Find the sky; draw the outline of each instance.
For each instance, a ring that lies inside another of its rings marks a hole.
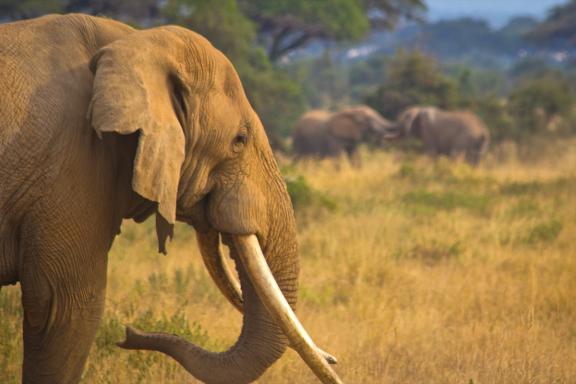
[[[535,16],[541,19],[547,15],[547,11],[553,6],[563,4],[569,0],[425,0],[429,10],[429,19],[433,21],[440,19],[451,18],[465,16],[473,16],[488,19],[493,26],[502,26],[510,17],[518,15],[530,15]]]

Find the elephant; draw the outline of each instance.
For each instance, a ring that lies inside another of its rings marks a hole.
[[[20,283],[24,315],[23,328],[24,352],[22,374],[23,383],[78,383],[103,311],[106,283],[107,255],[126,218],[139,223],[154,215],[159,251],[167,254],[167,241],[173,237],[175,221],[185,222],[196,231],[199,249],[213,279],[229,300],[244,313],[241,332],[238,341],[225,352],[209,352],[176,335],[144,332],[127,326],[125,340],[118,345],[123,348],[159,351],[175,359],[192,375],[205,383],[248,383],[254,381],[292,346],[324,384],[343,382],[329,364],[336,360],[317,347],[295,315],[299,274],[299,253],[293,208],[261,122],[249,102],[233,64],[205,38],[183,27],[165,26],[140,30],[110,19],[76,14],[49,16],[0,25],[0,52],[2,97],[0,103],[0,286]],[[229,247],[237,268],[238,280],[226,268],[218,247],[221,243]]]
[[[453,158],[463,157],[470,164],[477,165],[487,151],[490,140],[489,131],[479,117],[469,111],[444,111],[434,107],[410,107],[399,115],[395,128],[398,137],[413,137],[421,140],[426,151],[433,156],[444,155]]]
[[[371,108],[366,106],[355,106],[346,108],[334,113],[323,110],[313,110],[306,113],[299,119],[292,133],[293,147],[297,159],[304,157],[339,157],[342,153],[346,153],[352,165],[361,166],[361,160],[358,148],[361,143],[367,143],[379,146],[383,144],[388,137],[392,124]]]

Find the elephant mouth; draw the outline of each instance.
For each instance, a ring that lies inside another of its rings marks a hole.
[[[225,245],[233,251],[237,269],[239,264],[252,287],[257,298],[266,309],[270,317],[282,331],[288,340],[288,345],[296,351],[320,380],[324,383],[338,384],[342,382],[329,365],[337,362],[335,357],[317,347],[299,320],[282,291],[264,255],[258,233],[232,233],[211,220],[208,214],[208,205],[213,198],[212,194],[208,194],[195,205],[194,209],[178,217],[194,227],[199,249],[208,272],[221,292],[232,305],[246,316],[243,309],[250,307],[243,300],[243,288],[227,260],[228,256],[222,252],[221,246]]]
[[[290,342],[290,346],[296,351],[312,370],[324,383],[341,383],[340,379],[331,368],[329,364],[336,364],[337,360],[334,356],[318,348],[299,320],[284,296],[268,265],[256,235],[238,235],[222,234],[227,238],[229,245],[236,248],[240,261],[253,285],[259,298],[282,329]],[[215,231],[210,231],[203,233],[198,232],[198,242],[203,260],[211,276],[222,293],[235,308],[242,312],[243,307],[241,287],[220,249],[219,233]]]

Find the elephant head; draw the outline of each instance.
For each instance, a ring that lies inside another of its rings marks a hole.
[[[388,139],[393,125],[376,111],[369,107],[365,106],[357,106],[344,109],[334,114],[327,123],[331,132],[335,137],[348,139],[357,142],[363,142],[377,146],[382,145],[386,139]],[[344,120],[348,123],[341,124]]]
[[[398,117],[396,127],[398,136],[406,138],[408,137],[421,138],[423,125],[424,126],[433,122],[438,111],[436,107],[410,107],[402,112]]]
[[[295,222],[290,200],[261,123],[246,97],[238,76],[231,63],[203,37],[183,28],[167,26],[132,33],[104,47],[93,57],[90,66],[94,76],[93,94],[88,115],[98,135],[122,134],[137,137],[131,184],[133,191],[153,204],[160,251],[166,252],[166,240],[173,235],[173,225],[176,220],[187,222],[196,229],[201,251],[212,275],[221,289],[227,285],[243,296],[237,301],[244,314],[241,333],[237,341],[229,350],[219,353],[209,352],[175,335],[149,333],[127,328],[126,340],[119,345],[125,348],[160,351],[174,358],[195,377],[207,383],[247,383],[256,379],[281,356],[290,343],[324,383],[341,382],[293,313],[297,295],[299,261]],[[240,282],[239,287],[223,279],[218,250],[220,239],[229,247],[236,262]]]

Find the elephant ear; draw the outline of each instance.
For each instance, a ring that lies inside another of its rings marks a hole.
[[[145,30],[116,41],[101,49],[92,59],[90,67],[94,74],[93,93],[89,111],[89,118],[99,137],[106,132],[114,132],[124,135],[139,132],[139,142],[134,161],[134,170],[132,184],[134,191],[147,199],[158,203],[158,211],[166,221],[173,225],[175,218],[177,190],[181,167],[184,160],[185,137],[173,104],[173,96],[174,88],[170,81],[173,75],[167,57],[162,57],[166,49],[162,44],[162,39],[147,38]]]
[[[409,136],[418,137],[420,132],[419,125],[423,116],[423,109],[418,107],[412,107],[402,113],[399,119],[400,122],[404,128],[405,132],[405,135]]]
[[[357,141],[361,139],[363,135],[363,127],[365,123],[364,117],[353,110],[345,110],[336,113],[331,116],[326,123],[331,136],[343,140],[352,140]]]
[[[425,113],[422,112],[417,114],[415,118],[413,120],[411,126],[409,130],[410,134],[414,137],[419,138],[421,137],[422,130],[422,126],[424,123],[425,115],[426,117]]]
[[[112,43],[98,51],[89,64],[94,76],[93,91],[88,113],[88,117],[97,134],[101,137],[103,133],[114,132],[123,135],[139,132],[138,145],[134,160],[132,186],[133,190],[144,198],[157,203],[157,229],[161,252],[164,247],[165,238],[172,235],[171,227],[175,223],[177,194],[181,168],[184,160],[185,144],[185,135],[177,114],[177,107],[175,101],[182,101],[182,95],[173,95],[183,91],[176,86],[184,82],[177,80],[179,75],[170,58],[168,47],[174,48],[176,36],[165,36],[157,30],[136,32]]]
[[[421,138],[423,133],[423,127],[428,127],[435,122],[437,115],[437,109],[432,107],[427,107],[421,109],[412,123],[411,132],[413,136]]]

